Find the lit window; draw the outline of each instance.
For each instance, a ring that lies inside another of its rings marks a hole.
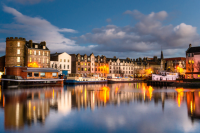
[[[44,57],[43,59],[43,64],[44,62]]]
[[[83,57],[81,57],[81,60],[83,60]]]
[[[20,57],[17,57],[17,62],[20,62]]]
[[[47,51],[47,55],[48,57],[48,53]]]
[[[85,67],[87,64],[88,63],[85,63]]]
[[[34,55],[36,55],[36,51],[34,51]]]
[[[40,55],[40,50],[38,54]]]
[[[46,49],[46,46],[43,46],[43,49]]]
[[[38,45],[35,45],[35,48],[38,48]]]
[[[20,42],[19,43],[18,41],[17,46],[20,47]]]
[[[45,73],[40,73],[40,77],[45,77]]]
[[[200,75],[197,76],[200,77]]]
[[[29,62],[32,62],[32,60],[30,56]]]
[[[64,62],[66,62],[66,59],[64,59]]]
[[[17,54],[20,54],[20,49],[17,49]]]
[[[52,73],[53,78],[54,77],[57,77],[57,73]]]
[[[47,62],[48,64],[48,60],[47,58]]]
[[[60,62],[62,62],[62,59],[60,59]]]
[[[80,64],[83,65],[83,63]]]
[[[85,68],[85,71],[87,71],[87,68]]]
[[[32,50],[30,50],[30,56],[32,54]]]
[[[90,58],[87,59],[90,60]]]
[[[43,57],[44,55],[44,50],[43,52]]]
[[[78,71],[80,71],[80,67],[79,66]]]

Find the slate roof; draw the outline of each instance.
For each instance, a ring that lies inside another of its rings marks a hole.
[[[30,46],[28,40],[26,43],[26,47],[31,48],[32,49],[36,49],[49,50],[47,46],[46,45],[46,49],[43,49],[43,45],[39,43],[32,43],[32,48]],[[35,48],[35,45],[38,45],[38,48]]]
[[[196,46],[198,47],[193,47],[187,48],[189,49],[185,52],[188,53],[193,53],[200,52],[200,46]]]

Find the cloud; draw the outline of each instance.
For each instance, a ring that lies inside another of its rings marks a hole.
[[[129,10],[123,13],[126,15],[129,15],[134,18],[137,22],[134,26],[129,25],[121,27],[114,25],[108,25],[104,27],[98,28],[93,29],[90,33],[85,34],[77,38],[78,43],[90,43],[98,45],[93,50],[100,50],[114,52],[126,52],[127,55],[134,55],[130,52],[134,52],[144,56],[154,53],[161,50],[161,45],[164,50],[168,50],[179,49],[177,55],[182,56],[186,56],[180,50],[185,51],[188,46],[191,42],[194,45],[198,45],[200,42],[200,38],[197,32],[196,27],[182,23],[176,26],[171,25],[173,24],[165,25],[164,26],[163,21],[167,19],[168,15],[166,11],[163,11],[156,13],[153,12],[147,15],[143,14],[137,10],[131,11]],[[171,56],[175,54],[172,52]]]
[[[7,1],[20,3],[21,4],[36,4],[41,2],[42,1],[54,1],[52,0],[7,0]]]
[[[0,28],[1,28],[1,33],[11,34],[11,35],[15,37],[16,36],[20,37],[21,36],[34,41],[37,42],[46,41],[47,43],[48,48],[53,52],[60,52],[60,51],[64,52],[64,51],[72,53],[73,52],[77,53],[77,51],[83,50],[81,51],[86,52],[90,50],[90,48],[89,47],[81,46],[77,45],[75,41],[65,37],[61,32],[76,33],[77,31],[73,29],[63,28],[59,28],[53,25],[45,19],[37,17],[31,17],[24,15],[20,12],[13,8],[7,6],[3,6],[3,11],[7,13],[12,14],[14,17],[14,22],[10,24],[2,24]]]
[[[106,18],[106,22],[110,23],[111,21],[112,23],[112,19],[108,18],[107,20]]]

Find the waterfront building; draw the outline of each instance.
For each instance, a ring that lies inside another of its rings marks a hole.
[[[33,43],[32,40],[26,41],[26,39],[24,38],[20,38],[16,37],[14,38],[12,37],[8,38],[10,37],[6,38],[6,46],[5,63],[5,67],[21,66],[23,67],[27,66],[30,67],[34,67],[49,68],[50,66],[50,52],[48,48],[46,46],[46,42],[37,43]]]
[[[191,43],[190,45],[189,43],[189,47],[186,52],[186,69],[185,78],[187,79],[191,79],[195,78],[196,79],[200,79],[200,46],[192,47]]]
[[[71,74],[71,56],[65,52],[61,53],[57,53],[57,52],[55,53],[50,55],[50,67],[55,69],[59,70],[59,74],[63,74],[68,75],[66,74]]]
[[[115,58],[117,57],[115,56],[112,58],[107,58],[107,62],[109,67],[109,74],[115,74],[115,76],[127,77],[131,77],[129,76],[133,77],[134,71],[134,64],[132,60],[133,59],[128,58],[124,59]]]
[[[105,56],[94,56],[93,52],[92,54],[88,55],[84,54],[86,55],[74,54],[70,54],[72,59],[71,63],[72,65],[71,73],[76,74],[80,74],[82,76],[91,76],[95,74],[95,75],[102,76],[106,76],[107,71],[107,67],[106,58]]]

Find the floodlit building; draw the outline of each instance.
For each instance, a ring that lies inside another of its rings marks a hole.
[[[71,74],[71,55],[70,55],[65,52],[61,53],[57,53],[53,54],[50,55],[50,67],[55,69],[59,70],[59,74],[64,74],[66,75]]]
[[[200,46],[192,47],[191,43],[190,45],[189,43],[189,47],[186,52],[186,71],[185,78],[187,79],[191,79],[195,78],[196,79],[200,79]]]
[[[28,41],[24,38],[19,37],[21,38],[16,37],[14,38],[12,37],[8,38],[10,37],[6,38],[6,48],[5,63],[5,67],[21,66],[23,67],[27,66],[28,67],[32,67],[49,68],[50,66],[50,52],[48,48],[46,46],[46,42],[37,43],[33,43],[32,40]]]

